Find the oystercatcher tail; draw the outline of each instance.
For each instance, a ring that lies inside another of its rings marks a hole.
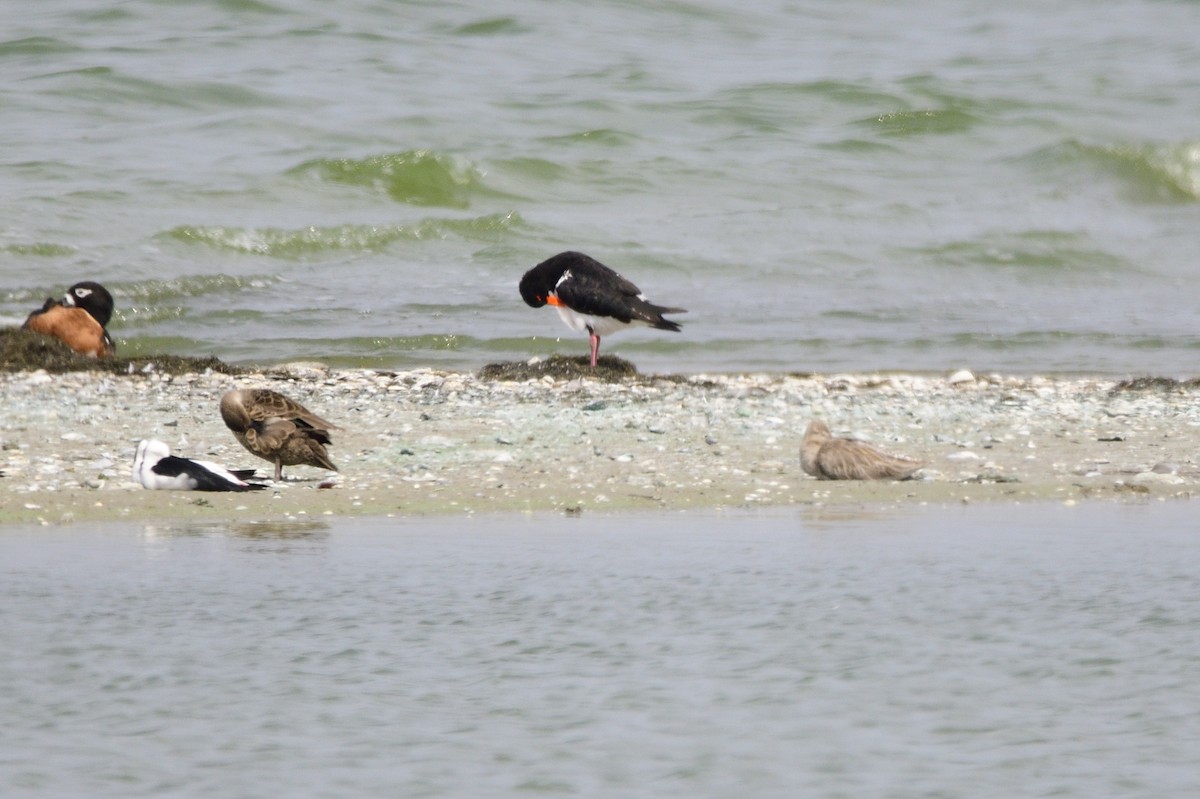
[[[530,307],[539,308],[548,304],[554,306],[565,324],[574,331],[587,331],[590,340],[591,366],[596,367],[601,337],[637,325],[678,332],[681,328],[678,323],[664,318],[663,313],[686,313],[685,309],[661,306],[650,303],[635,284],[593,258],[579,252],[567,251],[554,256],[525,273],[518,287],[524,300]]]

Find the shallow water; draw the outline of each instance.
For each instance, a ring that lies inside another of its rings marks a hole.
[[[946,369],[1191,375],[1199,343],[1190,291],[1200,245],[1195,235],[1200,188],[1200,5],[1190,2],[1089,2],[981,4],[934,2],[915,8],[872,2],[533,3],[311,2],[126,3],[107,9],[78,0],[54,3],[6,20],[0,52],[4,125],[0,127],[0,321],[12,323],[78,278],[100,279],[115,291],[120,309],[112,330],[125,354],[167,351],[250,363],[315,358],[342,365],[478,367],[492,361],[587,349],[550,311],[528,309],[515,291],[521,272],[561,249],[580,249],[625,272],[657,301],[690,308],[682,335],[640,330],[610,338],[603,347],[654,371]]]
[[[1139,506],[1013,506],[904,509],[875,514],[852,510],[412,519],[334,519],[327,522],[0,528],[0,683],[0,793],[7,797],[502,796],[506,795],[835,797],[1192,796],[1200,790],[1194,755],[1200,743],[1199,557],[1190,503]]]

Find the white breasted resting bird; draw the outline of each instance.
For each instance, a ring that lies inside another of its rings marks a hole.
[[[149,489],[216,491],[253,491],[267,488],[265,484],[245,482],[256,473],[253,469],[232,471],[212,462],[185,458],[171,455],[169,446],[161,441],[149,439],[139,442],[133,465],[133,478]]]

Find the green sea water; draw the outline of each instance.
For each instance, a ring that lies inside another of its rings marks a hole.
[[[167,351],[244,362],[318,359],[342,365],[473,369],[493,361],[586,351],[587,344],[547,310],[526,307],[515,289],[522,272],[562,249],[584,251],[631,277],[654,301],[687,308],[682,334],[639,329],[606,338],[601,348],[655,371],[950,370],[1192,376],[1200,346],[1193,286],[1200,253],[1200,5],[1190,2],[919,4],[785,2],[451,3],[415,2],[132,2],[109,7],[65,0],[5,15],[0,33],[0,323],[12,324],[78,279],[99,280],[112,290],[119,306],[110,330],[124,354]]]

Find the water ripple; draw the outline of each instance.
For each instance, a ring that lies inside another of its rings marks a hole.
[[[288,171],[289,176],[309,176],[332,183],[369,188],[378,191],[399,202],[413,205],[468,208],[473,194],[483,189],[481,173],[472,163],[428,150],[413,150],[363,158],[322,158],[303,163]]]
[[[428,219],[413,225],[343,225],[325,228],[315,226],[294,230],[262,228],[180,226],[164,233],[164,237],[188,244],[202,244],[224,250],[288,259],[295,259],[331,251],[349,251],[370,252],[382,250],[396,241],[419,241],[457,237],[467,240],[493,242],[523,225],[520,215],[513,212],[468,219]]]

